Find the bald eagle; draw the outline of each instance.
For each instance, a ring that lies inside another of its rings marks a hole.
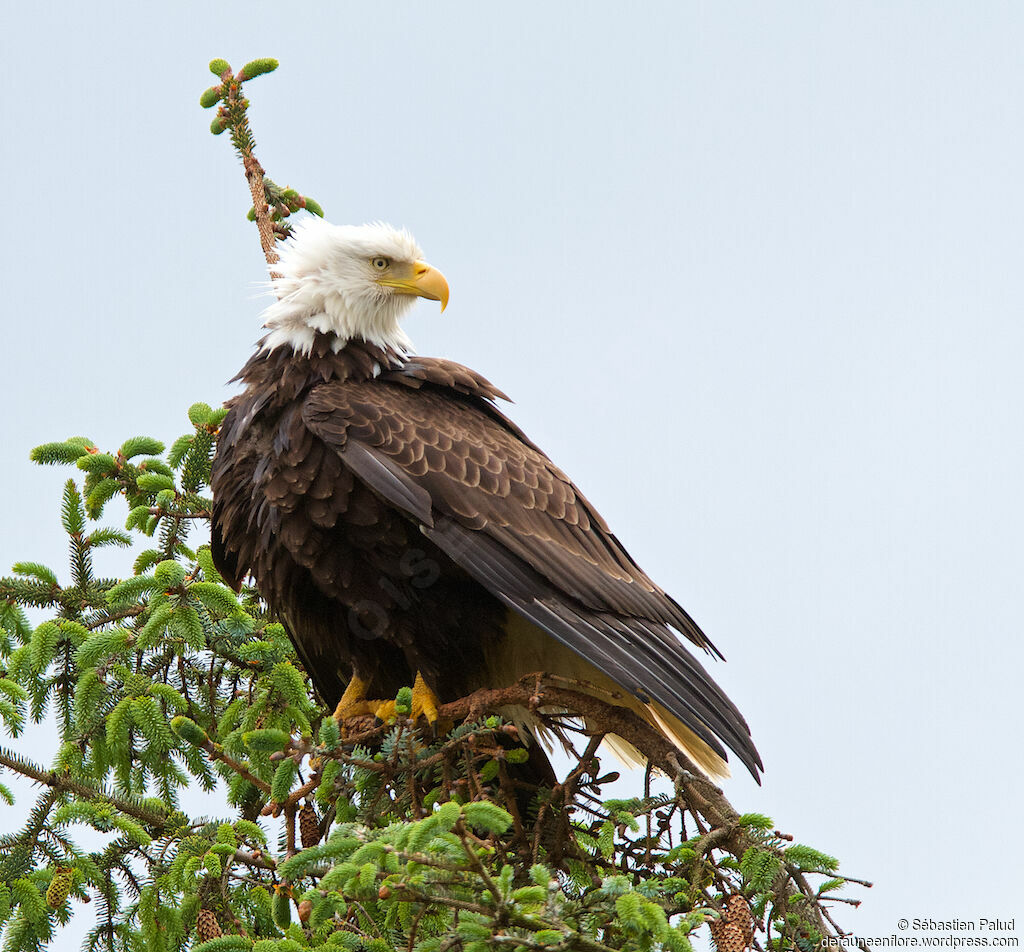
[[[411,234],[385,225],[337,226],[312,218],[284,244],[273,285],[278,299],[264,312],[266,333],[237,377],[245,389],[233,398],[219,434],[212,478],[214,561],[224,578],[238,587],[249,574],[284,625],[319,693],[339,717],[375,712],[404,685],[415,684],[413,714],[435,720],[439,700],[455,700],[479,689],[509,686],[533,671],[571,678],[582,691],[634,710],[710,776],[727,776],[726,745],[757,779],[762,764],[743,717],[676,635],[722,657],[683,608],[641,570],[572,481],[495,405],[505,395],[477,373],[450,361],[415,356],[399,321],[418,297],[447,304],[450,289],[443,275],[427,263]],[[615,749],[628,759],[633,752],[621,741]]]

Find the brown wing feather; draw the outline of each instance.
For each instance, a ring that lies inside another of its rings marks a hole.
[[[310,430],[334,448],[348,469],[421,525],[424,534],[501,600],[582,655],[633,695],[658,701],[724,757],[716,735],[733,749],[756,777],[761,763],[741,714],[668,629],[673,628],[707,651],[715,650],[688,614],[636,565],[595,510],[560,469],[488,403],[417,382],[380,380],[316,386],[304,403],[303,418]]]
[[[357,444],[372,454],[379,466],[397,467],[419,491],[417,503],[407,500],[404,505],[421,520],[428,521],[427,506],[469,528],[483,531],[528,563],[555,586],[591,609],[644,617],[673,626],[702,648],[715,650],[690,617],[635,564],[587,500],[556,465],[493,412],[484,412],[472,403],[432,389],[411,392],[405,387],[389,387],[383,400],[380,380],[362,383],[329,384],[316,387],[302,408],[305,422],[319,437],[339,448]]]

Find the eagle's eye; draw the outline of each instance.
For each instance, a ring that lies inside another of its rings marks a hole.
[[[389,265],[389,260],[384,257],[376,257],[372,259],[372,266],[377,270],[385,270]]]

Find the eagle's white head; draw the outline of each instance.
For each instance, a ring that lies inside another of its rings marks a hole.
[[[270,283],[278,300],[264,311],[264,326],[270,331],[263,343],[264,351],[287,345],[297,352],[309,353],[316,331],[336,334],[335,351],[340,350],[350,338],[362,340],[406,354],[412,345],[398,323],[418,296],[440,301],[443,311],[450,293],[444,275],[423,261],[421,249],[409,233],[379,222],[360,226],[336,226],[314,217],[297,224],[293,236],[282,244],[280,261],[271,269],[281,274]]]

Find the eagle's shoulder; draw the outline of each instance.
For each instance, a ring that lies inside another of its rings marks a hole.
[[[307,422],[331,416],[336,423],[343,420],[349,425],[365,422],[379,423],[382,418],[389,418],[394,425],[407,414],[422,420],[424,414],[452,425],[457,417],[463,426],[469,423],[472,431],[483,425],[492,437],[502,434],[511,441],[510,445],[521,445],[537,455],[561,480],[569,481],[528,436],[498,408],[496,401],[512,402],[508,396],[481,374],[456,362],[439,358],[412,356],[401,361],[379,366],[374,375],[360,378],[334,379],[316,384],[305,395],[303,412]],[[342,436],[336,429],[335,438]],[[475,416],[475,426],[469,422]]]
[[[443,359],[415,356],[407,359],[401,367],[389,370],[381,374],[381,379],[418,389],[426,385],[449,389],[466,396],[481,398],[488,401],[502,400],[511,402],[509,397],[480,374],[456,362]]]

